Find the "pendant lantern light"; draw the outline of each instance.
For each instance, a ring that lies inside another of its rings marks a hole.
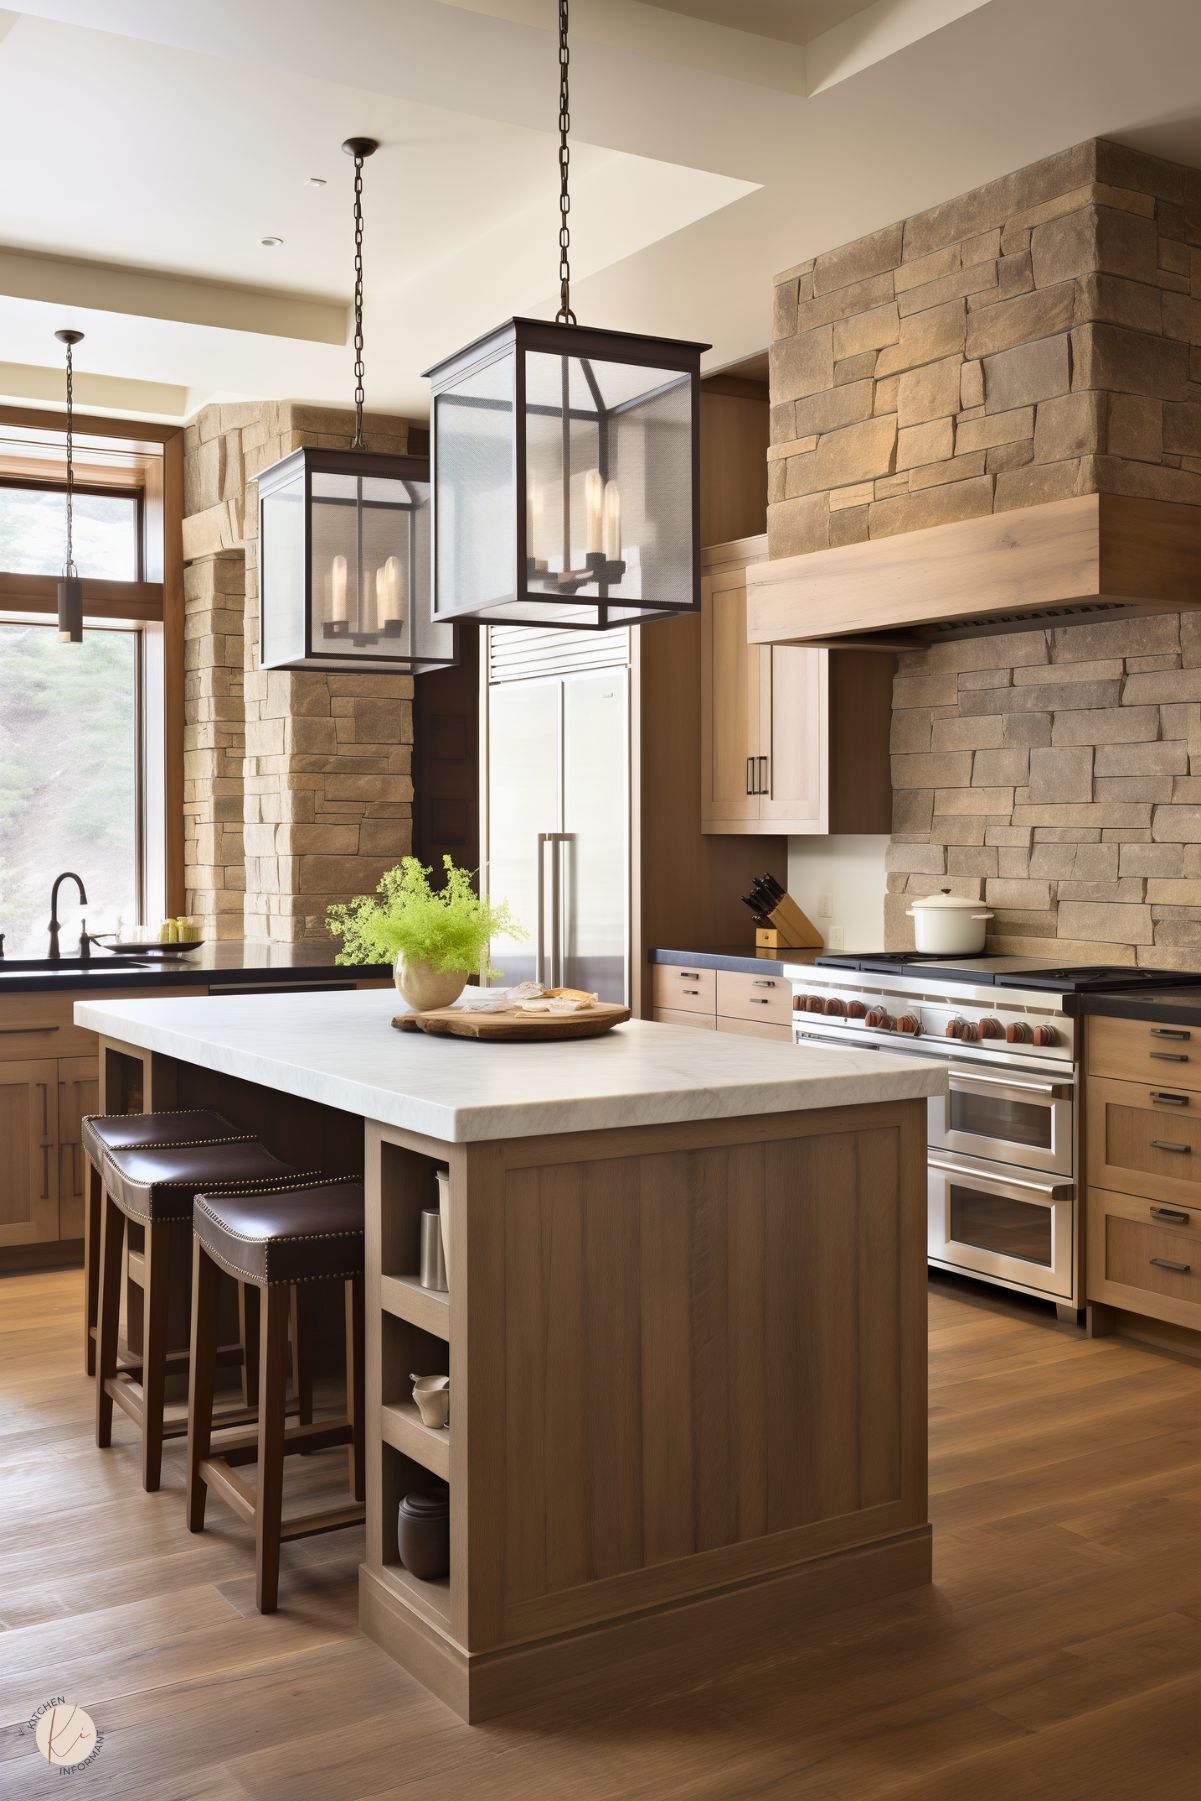
[[[83,637],[83,584],[78,576],[73,554],[74,447],[73,440],[73,349],[85,334],[71,328],[55,332],[56,339],[66,346],[66,552],[62,576],[57,583],[57,608],[59,640],[64,643],[80,643]]]
[[[568,0],[559,0],[560,307],[553,322],[516,317],[427,371],[433,394],[432,443],[434,499],[434,619],[578,629],[608,629],[691,611],[699,606],[699,358],[708,345],[581,327],[570,304],[569,83]]]
[[[347,451],[302,447],[259,475],[260,667],[419,674],[450,666],[456,661],[456,628],[432,621],[429,594],[430,546],[429,458],[370,452],[363,444],[364,385],[362,169],[378,147],[376,140],[355,136],[341,146],[354,161],[355,319],[355,437]]]

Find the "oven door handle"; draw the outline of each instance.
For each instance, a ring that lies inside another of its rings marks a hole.
[[[975,1183],[983,1187],[990,1183],[999,1187],[1016,1187],[1034,1191],[1052,1200],[1071,1198],[1075,1185],[1070,1181],[1050,1181],[1046,1183],[1012,1175],[1007,1173],[995,1177],[929,1156],[928,1167],[958,1177],[965,1183]]]
[[[976,1083],[991,1087],[1000,1086],[1054,1096],[1070,1085],[1067,1081],[1037,1082],[1008,1075],[990,1075],[959,1067],[952,1067],[948,1073],[952,1082]]]

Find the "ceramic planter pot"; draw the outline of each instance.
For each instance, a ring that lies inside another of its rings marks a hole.
[[[449,1006],[458,998],[467,982],[468,971],[437,971],[426,961],[398,956],[394,971],[395,984],[402,998],[416,1011],[427,1011]]]
[[[972,955],[984,951],[986,939],[986,922],[994,916],[979,902],[953,896],[946,891],[915,901],[906,914],[915,921],[915,949],[920,953],[943,955]]]

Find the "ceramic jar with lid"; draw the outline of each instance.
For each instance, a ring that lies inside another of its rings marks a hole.
[[[400,1561],[413,1576],[423,1580],[435,1580],[449,1575],[450,1559],[450,1532],[449,1487],[439,1482],[427,1490],[414,1491],[402,1497],[398,1509],[397,1545]]]
[[[919,953],[942,955],[974,955],[985,949],[986,922],[994,916],[978,901],[955,896],[946,889],[939,893],[915,900],[907,910],[907,916],[914,920],[916,949]]]

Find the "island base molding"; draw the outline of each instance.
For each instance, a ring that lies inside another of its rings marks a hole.
[[[763,1653],[767,1639],[781,1651],[799,1635],[842,1609],[925,1585],[931,1581],[932,1531],[928,1524],[871,1544],[811,1559],[752,1583],[690,1598],[676,1606],[651,1610],[575,1633],[490,1653],[467,1653],[407,1605],[366,1565],[360,1569],[359,1619],[362,1630],[466,1722],[476,1724],[517,1711],[536,1697],[542,1701],[612,1678],[627,1686],[644,1681],[659,1685]]]

